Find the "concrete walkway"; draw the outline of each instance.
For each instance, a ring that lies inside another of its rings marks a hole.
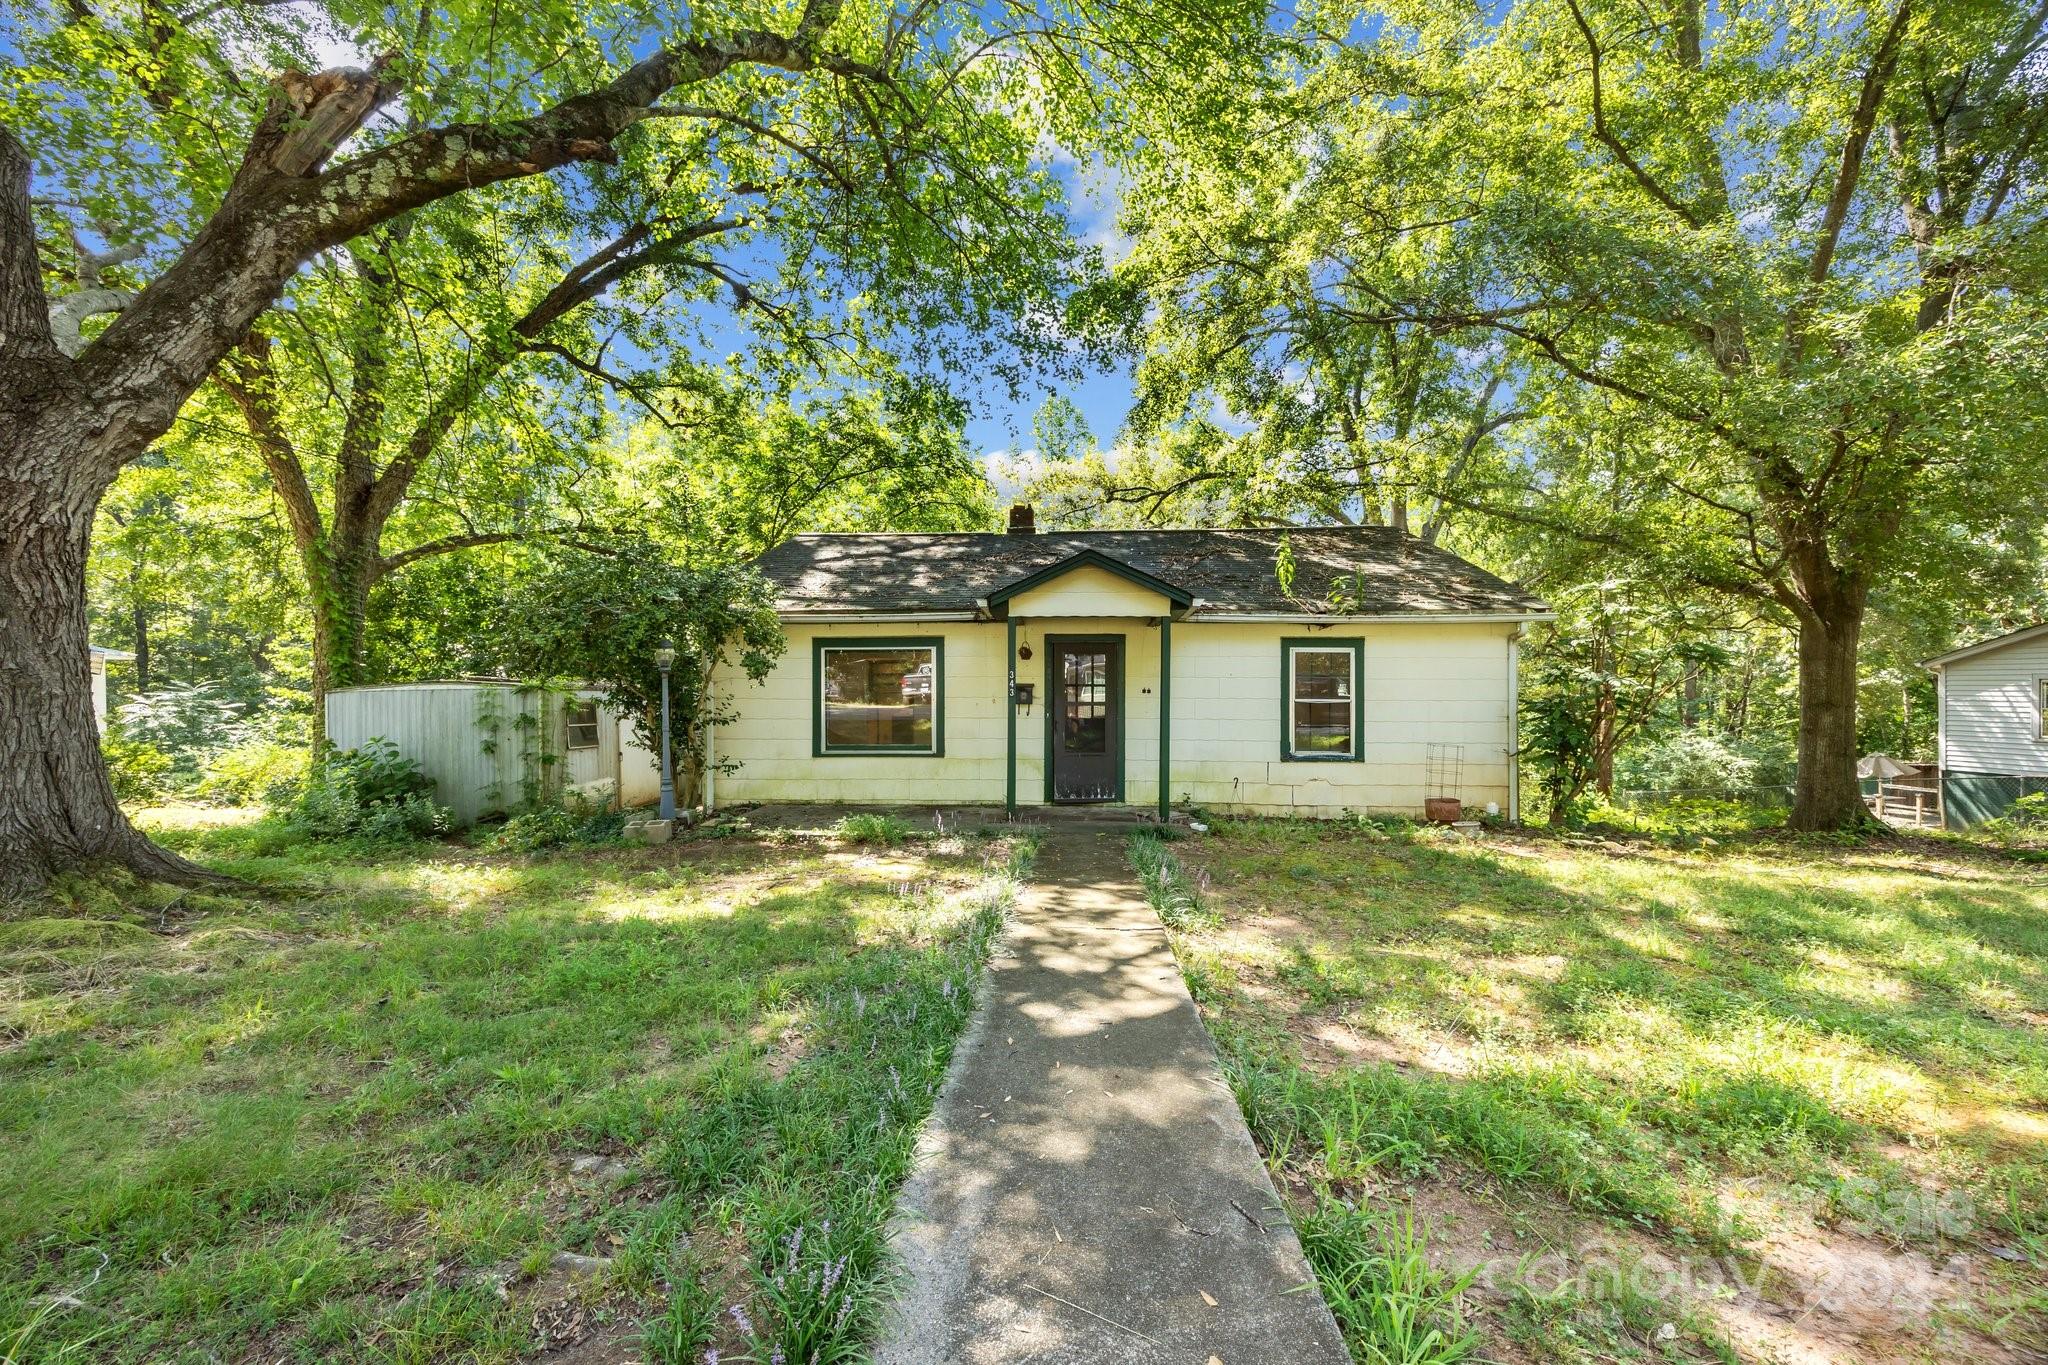
[[[1046,837],[1027,893],[992,966],[984,1002],[958,1051],[892,1229],[907,1279],[875,1357],[880,1365],[1001,1365],[1023,1362],[1221,1362],[1225,1365],[1347,1365],[1348,1356],[1233,1100],[1164,935],[1123,855],[1128,831],[1067,827]]]

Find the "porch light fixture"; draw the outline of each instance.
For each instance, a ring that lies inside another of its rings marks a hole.
[[[654,660],[659,671],[661,683],[660,726],[660,778],[659,819],[670,822],[676,817],[670,743],[670,672],[676,658],[676,650],[669,641],[663,640],[654,651]]]

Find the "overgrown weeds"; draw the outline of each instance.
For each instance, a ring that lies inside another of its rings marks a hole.
[[[1353,1208],[1324,1192],[1295,1219],[1298,1234],[1322,1293],[1342,1329],[1355,1360],[1371,1365],[1455,1365],[1476,1355],[1482,1342],[1471,1326],[1465,1296],[1477,1274],[1475,1269],[1452,1275],[1433,1264],[1428,1249],[1428,1234],[1408,1211]]]
[[[1166,840],[1154,831],[1142,830],[1133,834],[1129,842],[1129,856],[1140,876],[1149,902],[1167,928],[1179,930],[1214,927],[1219,921],[1212,911],[1205,908],[1197,884],[1187,876]]]
[[[2027,866],[1980,855],[1947,858],[1936,841],[1829,844],[1775,840],[1690,849],[1523,839],[1468,841],[1377,821],[1362,823],[1223,822],[1202,841],[1132,853],[1149,886],[1201,879],[1203,921],[1181,917],[1173,944],[1258,1144],[1295,1198],[1297,1220],[1322,1213],[1322,1191],[1379,1212],[1448,1202],[1486,1224],[1490,1261],[1537,1249],[1566,1258],[1567,1286],[1476,1286],[1466,1302],[1487,1351],[1575,1360],[1732,1357],[1732,1352],[1768,1356],[1788,1343],[1771,1335],[1776,1307],[1718,1317],[1724,1292],[1792,1301],[1853,1350],[1960,1357],[1985,1345],[1970,1333],[2048,1342],[2048,1297],[2037,1288],[2048,1245],[2048,1155],[2038,1138],[2048,1065],[2038,1021],[2048,1010],[2048,891]],[[1709,1275],[1696,1289],[1583,1288],[1577,1239],[1629,1246]],[[1916,1265],[1967,1266],[1952,1313],[1913,1309]],[[1476,1250],[1421,1223],[1423,1248],[1444,1275],[1461,1275]],[[1836,1285],[1845,1276],[1897,1275],[1906,1293],[1845,1306]]]
[[[843,816],[832,826],[832,834],[849,844],[870,845],[893,848],[903,844],[911,838],[912,832],[910,825],[900,817],[891,814],[874,812],[859,812]]]
[[[635,1326],[651,1359],[850,1357],[868,1339],[883,1281],[883,1225],[1029,849],[1013,842],[934,847],[881,870],[813,840],[772,847],[738,838],[512,862],[442,844],[355,852],[241,828],[183,835],[177,843],[252,883],[293,885],[292,895],[191,893],[165,904],[101,884],[1,926],[0,1105],[0,1338],[35,1359],[152,1360],[246,1355],[504,1361],[534,1349],[558,1252],[605,1266],[574,1301],[588,1326],[607,1315]]]

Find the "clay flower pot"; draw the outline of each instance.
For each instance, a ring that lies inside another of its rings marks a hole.
[[[1425,801],[1425,816],[1430,822],[1442,824],[1452,823],[1462,818],[1462,803],[1459,798],[1447,797],[1427,797]]]

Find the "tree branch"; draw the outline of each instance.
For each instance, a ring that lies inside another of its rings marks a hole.
[[[285,281],[307,259],[414,208],[482,186],[542,173],[572,162],[613,160],[612,140],[641,120],[660,97],[679,85],[699,83],[743,64],[801,73],[821,71],[893,88],[887,73],[817,46],[840,14],[841,0],[808,0],[793,37],[760,30],[682,38],[593,90],[568,98],[533,116],[501,123],[453,125],[414,133],[328,168],[324,163],[395,92],[378,67],[282,77],[228,193],[194,240],[80,356],[88,387],[106,394],[105,423],[85,458],[108,461],[104,476],[169,427],[183,402],[277,296]]]
[[[303,467],[276,408],[277,378],[271,362],[271,342],[264,334],[252,331],[216,371],[215,379],[237,407],[282,501],[297,549],[310,567],[325,538],[323,522]]]
[[[566,526],[522,531],[476,532],[453,535],[426,542],[393,555],[380,557],[375,563],[373,577],[379,579],[399,569],[427,558],[495,544],[519,543],[531,540],[554,539],[591,553],[612,554],[609,548],[598,543],[572,539],[572,535],[588,528]]]
[[[408,486],[455,422],[477,402],[486,386],[518,355],[535,350],[550,350],[582,368],[586,368],[565,349],[534,345],[550,327],[634,272],[670,260],[684,259],[683,246],[740,227],[748,220],[742,217],[700,221],[659,236],[647,224],[636,225],[572,268],[498,340],[483,342],[472,348],[462,372],[429,405],[395,458],[377,475],[369,491],[365,514],[371,526],[381,526],[403,499]]]
[[[34,168],[26,150],[4,123],[0,123],[0,357],[13,355],[47,361],[61,356],[52,331],[49,303],[44,284],[29,193]]]
[[[1645,192],[1684,221],[1689,227],[1698,228],[1702,223],[1694,212],[1666,191],[1633,156],[1623,142],[1610,129],[1605,116],[1602,74],[1602,50],[1591,26],[1576,0],[1567,0],[1567,4],[1588,48],[1591,68],[1591,112],[1595,137],[1612,152]]]
[[[1780,370],[1787,374],[1803,355],[1806,326],[1830,272],[1834,256],[1857,189],[1866,152],[1883,98],[1895,70],[1902,42],[1912,9],[1912,0],[1902,0],[1860,84],[1858,101],[1845,137],[1835,181],[1819,227],[1819,237],[1808,265],[1806,286],[1788,314]]]

